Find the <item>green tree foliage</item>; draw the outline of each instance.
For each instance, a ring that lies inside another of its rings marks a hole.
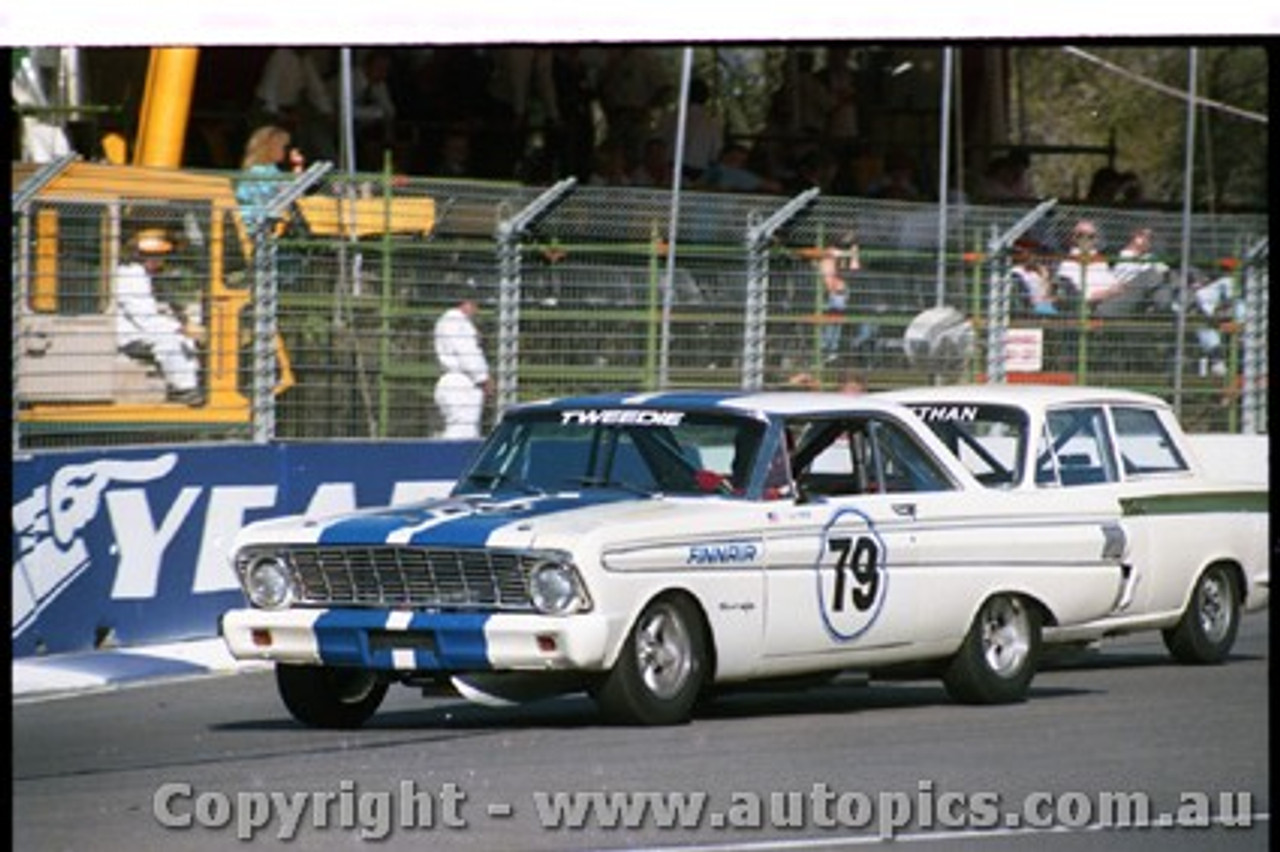
[[[1183,197],[1187,117],[1186,100],[1178,95],[1189,87],[1189,45],[1098,47],[1088,45],[1085,52],[1125,72],[1090,61],[1060,47],[1014,48],[1012,140],[1034,145],[1074,145],[1107,147],[1114,139],[1116,170],[1134,172],[1140,179],[1148,203],[1180,205]],[[1267,124],[1237,111],[1265,115],[1267,107],[1267,51],[1259,46],[1202,46],[1198,52],[1198,95],[1204,102],[1196,118],[1195,200],[1196,206],[1266,207]],[[1068,154],[1037,157],[1033,168],[1039,193],[1067,198],[1084,197],[1095,169],[1107,164],[1107,157],[1095,154]],[[1226,104],[1234,110],[1218,109],[1212,103]]]

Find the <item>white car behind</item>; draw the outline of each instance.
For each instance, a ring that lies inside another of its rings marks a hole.
[[[1269,603],[1268,488],[1257,480],[1235,481],[1214,476],[1200,461],[1170,406],[1157,396],[1124,390],[1066,386],[1008,385],[959,385],[899,390],[875,395],[908,405],[981,482],[994,491],[1031,496],[1053,494],[1084,512],[1098,511],[1100,501],[1119,505],[1130,544],[1124,593],[1115,611],[1084,624],[1046,629],[1046,642],[1081,642],[1145,630],[1160,630],[1172,656],[1186,663],[1218,663],[1230,654],[1243,613],[1265,609]]]

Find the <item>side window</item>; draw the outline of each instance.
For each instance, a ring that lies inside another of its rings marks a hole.
[[[1111,410],[1120,457],[1126,475],[1137,475],[1182,472],[1188,469],[1187,464],[1160,420],[1159,414],[1154,410],[1139,408],[1116,407]]]
[[[922,492],[949,490],[954,487],[943,470],[927,452],[917,444],[907,431],[897,424],[886,420],[875,420],[870,423],[869,434],[872,440],[875,463],[873,469],[881,491],[888,492]]]
[[[1043,485],[1059,483],[1066,486],[1115,482],[1118,478],[1116,464],[1111,452],[1106,421],[1103,410],[1098,406],[1050,411],[1046,419],[1046,431],[1038,451],[1036,481]]]
[[[837,496],[892,492],[912,492],[950,490],[954,487],[944,470],[899,424],[881,418],[811,424],[806,430],[795,458],[797,478],[803,493]]]

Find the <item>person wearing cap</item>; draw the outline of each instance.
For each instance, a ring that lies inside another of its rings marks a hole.
[[[183,331],[182,324],[168,305],[161,305],[154,296],[152,280],[161,271],[173,245],[161,229],[148,229],[135,234],[126,247],[126,257],[114,272],[114,298],[117,315],[117,344],[123,352],[142,347],[157,362],[168,387],[168,399],[194,405],[202,401],[197,382],[197,361],[195,344]]]
[[[480,437],[480,425],[485,397],[492,390],[487,360],[480,345],[480,338],[474,320],[478,307],[474,294],[467,292],[436,321],[434,328],[434,347],[442,373],[435,386],[434,399],[444,421],[443,439],[472,439]]]

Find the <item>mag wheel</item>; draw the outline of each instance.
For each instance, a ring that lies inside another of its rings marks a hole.
[[[608,717],[627,723],[649,725],[675,724],[687,721],[707,678],[707,644],[702,617],[691,601],[681,597],[664,597],[651,602],[643,611],[633,626],[616,663],[596,692],[597,701]]]
[[[1173,628],[1163,631],[1165,646],[1178,661],[1191,664],[1215,664],[1225,659],[1234,643],[1240,622],[1240,597],[1234,573],[1225,565],[1213,565],[1203,572],[1193,590],[1191,599],[1178,624]]]
[[[310,726],[325,728],[358,728],[378,710],[389,685],[374,673],[361,669],[285,664],[276,664],[276,677],[278,690],[284,703],[295,719]]]
[[[1040,653],[1040,620],[1038,611],[1019,597],[1011,595],[995,595],[982,605],[962,645],[945,670],[943,680],[948,693],[956,701],[973,704],[991,704],[1016,702],[1024,699],[1037,665]]]

